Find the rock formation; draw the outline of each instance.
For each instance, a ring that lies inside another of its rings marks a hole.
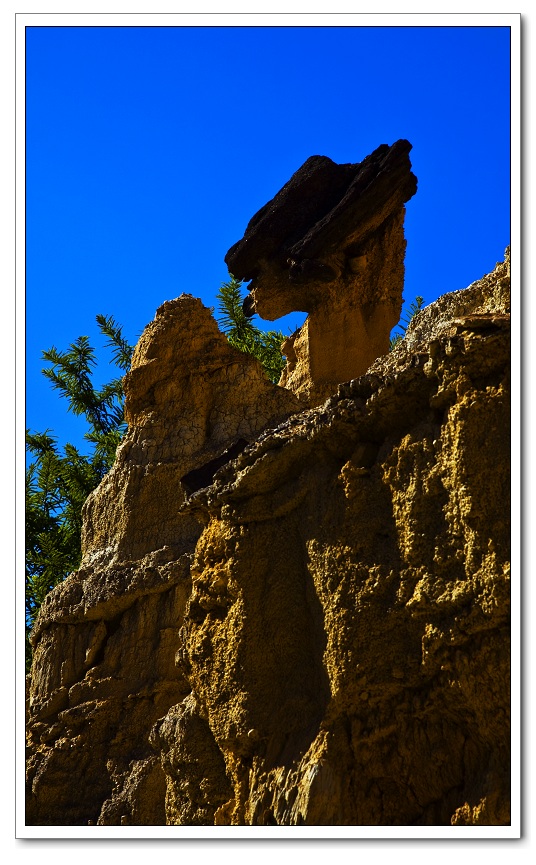
[[[342,385],[322,406],[299,410],[295,396],[263,379],[256,361],[232,350],[201,303],[185,296],[162,306],[140,341],[126,385],[129,431],[114,468],[86,504],[83,566],[46,599],[36,625],[28,713],[28,823],[44,825],[474,825],[505,825],[509,817],[509,257],[490,274],[467,289],[444,296],[417,315],[401,345],[376,361],[365,374]]]
[[[288,360],[280,384],[290,389],[309,405],[317,405],[333,393],[338,384],[363,374],[374,360],[388,351],[390,332],[400,319],[404,278],[404,204],[416,193],[416,179],[411,172],[409,141],[399,140],[393,146],[382,145],[361,163],[337,165],[327,157],[315,156],[309,158],[277,195],[250,220],[243,238],[230,249],[225,259],[230,271],[239,279],[252,280],[246,304],[249,312],[255,311],[263,318],[273,320],[293,311],[306,311],[309,315],[299,332],[285,341],[282,351]]]
[[[190,295],[181,295],[178,299],[164,303],[157,311],[154,321],[146,327],[135,349],[130,371],[125,378],[125,418],[130,430],[119,450],[113,469],[84,505],[83,566],[137,560],[146,554],[165,549],[175,557],[191,549],[199,533],[197,522],[179,511],[189,488],[188,475],[217,459],[228,449],[255,439],[264,427],[272,426],[300,408],[300,403],[289,391],[271,384],[256,359],[231,347],[207,308]]]

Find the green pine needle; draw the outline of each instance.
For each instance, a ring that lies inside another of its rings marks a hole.
[[[27,430],[26,447],[32,459],[26,470],[26,662],[29,670],[32,654],[29,637],[41,606],[48,593],[78,567],[81,559],[82,508],[87,497],[113,465],[117,448],[126,430],[123,411],[124,396],[120,378],[114,378],[99,390],[95,389],[92,378],[98,360],[87,336],[80,336],[65,352],[53,347],[41,354],[49,365],[42,370],[43,374],[66,401],[70,412],[85,417],[88,427],[84,437],[91,450],[86,456],[68,442],[61,451],[54,436],[47,430],[43,433]],[[102,334],[108,337],[107,347],[112,348],[113,362],[122,373],[129,369],[133,349],[122,336],[122,330],[112,317],[98,315],[97,322]]]
[[[416,296],[415,300],[411,303],[409,307],[405,312],[397,326],[399,329],[399,333],[395,333],[390,339],[390,350],[392,350],[402,341],[409,326],[414,317],[422,308],[424,302],[424,298],[420,296]]]
[[[254,325],[252,319],[248,318],[243,311],[242,283],[230,274],[230,281],[222,284],[217,294],[219,315],[217,319],[219,325],[233,346],[243,352],[252,355],[260,361],[269,380],[277,384],[286,362],[280,351],[280,347],[286,337],[279,331],[271,331],[265,332]]]

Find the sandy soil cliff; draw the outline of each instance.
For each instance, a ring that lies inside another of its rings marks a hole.
[[[28,823],[46,825],[252,824],[257,825],[396,825],[507,824],[509,820],[509,455],[509,255],[493,272],[468,288],[443,297],[419,314],[399,348],[377,360],[364,376],[344,384],[322,405],[304,410],[292,393],[265,380],[257,362],[232,350],[201,303],[185,296],[163,306],[141,339],[126,384],[129,431],[113,470],[86,503],[83,566],[46,599],[33,634],[34,658],[28,697]],[[239,443],[240,454],[215,471],[211,461]],[[183,480],[199,470],[195,484]]]

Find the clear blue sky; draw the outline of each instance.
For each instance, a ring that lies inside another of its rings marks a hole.
[[[62,351],[82,333],[89,336],[101,359],[99,381],[116,375],[95,324],[96,313],[113,314],[133,344],[160,304],[185,292],[199,296],[207,306],[215,306],[215,293],[228,274],[223,260],[228,248],[242,236],[248,221],[311,155],[325,155],[337,162],[359,162],[380,144],[407,137],[413,145],[411,159],[419,190],[407,206],[406,301],[422,294],[427,304],[446,292],[465,287],[493,268],[510,241],[510,29],[493,27],[267,27],[29,27],[26,32],[26,219],[27,426],[34,430],[53,429],[60,441],[81,444],[85,423],[67,414],[67,405],[41,376],[41,351],[54,345]],[[304,317],[296,315],[278,325],[285,331]]]

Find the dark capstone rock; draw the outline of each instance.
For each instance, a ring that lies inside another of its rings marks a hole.
[[[314,269],[314,278],[329,282],[333,277],[317,259],[330,253],[362,224],[364,230],[360,242],[378,225],[377,216],[383,213],[385,218],[400,207],[415,194],[417,187],[416,177],[411,173],[409,154],[412,145],[402,138],[391,146],[381,145],[360,163],[338,165],[325,156],[311,156],[271,201],[258,211],[249,222],[243,238],[228,251],[225,260],[230,272],[238,278],[249,281],[258,274],[260,260],[272,260],[289,271],[290,280],[307,279],[307,269]]]

